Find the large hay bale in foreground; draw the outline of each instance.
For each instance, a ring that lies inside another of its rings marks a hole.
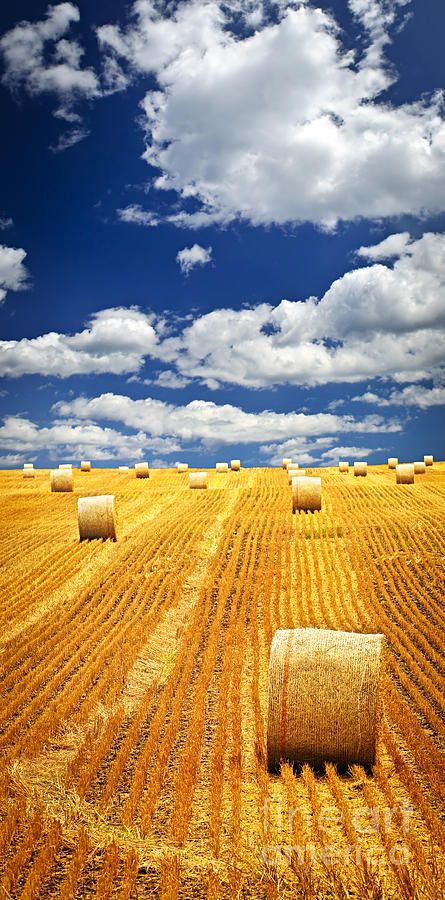
[[[292,463],[292,459],[290,458],[283,458],[282,461],[282,468],[285,469],[286,469],[288,464]]]
[[[309,476],[297,476],[292,479],[292,503],[293,513],[304,511],[307,512],[312,512],[317,510],[321,510],[322,501],[321,478]]]
[[[51,492],[73,492],[73,474],[71,468],[60,468],[55,470],[50,470],[50,478]]]
[[[338,467],[340,473],[348,473],[349,471],[349,462],[347,461],[339,461]]]
[[[288,484],[291,485],[294,477],[298,477],[300,476],[302,477],[306,475],[306,470],[304,469],[300,469],[288,468],[287,472],[288,474]]]
[[[431,455],[426,455],[425,454],[424,459],[425,466],[432,466],[433,464],[433,456]]]
[[[188,471],[188,464],[184,463],[177,463],[176,468],[178,473],[184,473]]]
[[[354,464],[354,476],[359,477],[367,477],[367,462],[357,461]]]
[[[231,460],[230,465],[230,469],[233,471],[240,471],[241,465],[240,460],[238,459],[236,460]]]
[[[104,495],[78,499],[78,523],[80,540],[107,538],[116,539],[116,522],[113,495]]]
[[[129,466],[123,465],[118,467],[118,473],[121,474],[127,474],[129,471]]]
[[[358,764],[368,767],[374,764],[381,708],[381,683],[382,679],[384,636],[379,634],[362,634],[309,628],[276,631],[271,645],[268,686],[267,759],[270,770],[277,770],[282,759],[297,764],[307,763],[319,768],[326,762],[333,762],[342,767]]]
[[[150,478],[149,466],[147,462],[141,462],[135,464],[135,470],[136,478]]]
[[[207,489],[208,485],[208,472],[196,472],[189,474],[189,487],[193,489]]]
[[[390,457],[392,458],[388,458],[388,469],[390,469],[395,470],[397,465],[398,465],[399,461],[397,457]]]
[[[426,470],[426,466],[424,462],[420,461],[416,461],[413,465],[414,465],[414,474],[424,474]]]
[[[216,472],[221,473],[226,473],[229,471],[228,464],[227,462],[220,462],[215,464]]]
[[[410,463],[406,464],[398,464],[396,467],[396,484],[414,484],[415,480],[414,474],[414,465]]]
[[[83,460],[85,461],[81,461],[80,468],[81,472],[90,472],[91,470],[91,461],[87,461]]]

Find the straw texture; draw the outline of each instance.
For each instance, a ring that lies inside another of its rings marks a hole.
[[[241,465],[239,458],[238,460],[231,460],[230,465],[231,470],[234,471],[240,471]]]
[[[116,522],[113,495],[102,495],[104,496],[87,497],[78,499],[78,520],[80,540],[107,538],[116,539]]]
[[[293,513],[304,511],[312,511],[321,510],[322,502],[321,478],[305,476],[305,477],[296,476],[292,480],[292,503]]]
[[[288,484],[291,485],[294,477],[302,476],[302,477],[306,475],[306,471],[305,469],[301,469],[293,468],[289,467],[287,471],[288,475]]]
[[[228,463],[224,462],[218,462],[220,463],[216,463],[216,472],[220,473],[224,473],[228,472]]]
[[[414,484],[415,479],[414,476],[414,465],[410,463],[406,464],[398,464],[396,467],[396,484]]]
[[[367,462],[363,462],[359,461],[360,462],[354,462],[354,476],[359,477],[366,477],[367,475]]]
[[[188,464],[184,463],[177,463],[177,467],[176,465],[177,471],[179,473],[184,473],[188,471]]]
[[[269,769],[276,770],[283,759],[296,764],[308,763],[318,768],[328,761],[343,767],[356,763],[369,767],[374,763],[381,710],[381,682],[383,666],[384,636],[379,634],[362,634],[309,628],[276,631],[272,643],[269,668],[268,697],[267,756]]]
[[[73,492],[73,474],[71,468],[60,468],[55,470],[50,470],[50,478],[51,492]]]
[[[417,474],[424,474],[426,470],[426,466],[424,462],[420,461],[416,461],[415,463],[414,461],[414,473]]]
[[[90,472],[91,470],[91,462],[89,461],[81,461],[80,468],[81,472]]]
[[[147,462],[135,463],[135,468],[136,478],[149,478],[150,474],[149,470],[149,466]]]
[[[189,484],[190,488],[195,489],[207,489],[208,485],[208,476],[207,472],[197,472],[189,474]]]
[[[340,461],[338,466],[340,474],[341,473],[348,473],[349,471],[349,462],[347,461]]]
[[[428,455],[424,456],[424,461],[426,466],[432,466],[433,464],[433,456],[431,455]]]
[[[390,457],[392,458],[388,458],[388,468],[391,469],[396,469],[397,464],[398,466],[399,461],[397,457]]]
[[[286,469],[288,464],[292,463],[292,462],[291,458],[283,458],[282,461],[282,468],[285,469]]]
[[[127,474],[129,471],[129,466],[128,466],[122,465],[124,466],[119,466],[118,469],[119,474]]]

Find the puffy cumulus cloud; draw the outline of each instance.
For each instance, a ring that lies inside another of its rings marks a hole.
[[[47,94],[55,95],[57,103],[54,115],[70,123],[80,123],[80,116],[73,110],[78,99],[92,100],[100,97],[102,93],[97,75],[92,68],[82,66],[83,49],[78,42],[65,37],[72,25],[80,21],[79,7],[68,1],[48,7],[45,18],[33,22],[23,21],[4,34],[0,41],[0,52],[3,57],[4,66],[3,83],[15,92],[22,89],[32,96]],[[87,129],[75,127],[61,138],[55,149],[59,151],[72,146],[87,135]]]
[[[150,438],[142,430],[132,434],[126,434],[116,429],[99,425],[91,422],[57,421],[49,426],[42,427],[27,418],[16,416],[7,416],[0,428],[0,451],[6,451],[3,459],[8,466],[20,465],[25,455],[27,459],[41,451],[48,452],[52,459],[68,458],[73,460],[84,457],[100,460],[141,459],[148,453],[174,453],[179,449],[177,442],[169,438]]]
[[[4,245],[0,245],[0,304],[4,299],[8,290],[12,290],[16,291],[25,289],[27,285],[28,273],[23,263],[27,255],[25,250],[21,248],[12,248]]]
[[[342,459],[364,459],[369,455],[376,452],[376,450],[368,447],[348,446],[335,446],[325,451],[321,454],[322,458],[327,461],[327,464],[335,464]],[[377,450],[381,450],[383,448],[377,448]]]
[[[327,413],[307,414],[294,412],[288,413],[277,413],[267,410],[257,413],[250,413],[230,404],[217,404],[207,401],[195,400],[183,406],[179,406],[150,398],[134,400],[127,396],[107,393],[94,398],[79,397],[71,401],[63,401],[55,404],[54,411],[58,416],[84,420],[118,422],[130,428],[143,430],[153,437],[170,437],[186,443],[198,442],[206,446],[257,443],[331,435],[341,432],[365,433],[398,431],[401,427],[397,421],[383,420],[381,416],[371,415],[358,420],[350,416],[338,416]]]
[[[281,384],[317,385],[333,382],[354,382],[376,377],[389,377],[401,381],[416,381],[426,378],[443,363],[443,344],[445,336],[445,235],[426,234],[418,240],[403,245],[403,253],[392,266],[378,263],[349,272],[334,282],[321,300],[310,298],[305,301],[283,301],[274,307],[266,303],[242,310],[219,309],[198,317],[178,335],[166,338],[156,350],[165,361],[176,366],[180,374],[188,378],[197,378],[211,387],[226,383],[258,388]]]
[[[182,389],[192,382],[188,379],[183,377],[170,370],[166,370],[159,373],[154,383],[161,387],[172,389]],[[143,383],[148,384],[149,382],[146,378]]]
[[[156,89],[148,91],[142,103],[147,135],[146,161],[160,171],[153,187],[176,192],[183,205],[164,218],[172,223],[193,228],[242,218],[256,225],[308,221],[329,230],[339,221],[363,217],[375,218],[445,209],[445,128],[441,93],[398,106],[379,98],[396,78],[382,52],[397,14],[409,0],[350,0],[350,9],[365,32],[365,51],[345,51],[339,30],[331,12],[300,3],[254,4],[226,4],[212,0],[177,4],[169,13],[147,0],[139,0],[133,5],[131,21],[125,29],[112,24],[98,29],[98,37],[105,57],[129,66],[131,71],[156,77]]]
[[[381,407],[397,406],[404,407],[416,407],[420,409],[427,409],[431,407],[445,405],[445,385],[439,385],[430,388],[420,384],[411,384],[400,390],[392,390],[390,394],[386,397],[370,391],[352,397],[348,402],[359,402],[365,404]]]
[[[176,260],[180,266],[182,273],[187,276],[195,267],[201,267],[211,262],[212,260],[212,247],[205,248],[196,243],[190,247],[185,247],[177,252]]]
[[[388,259],[401,256],[405,252],[409,252],[408,246],[410,242],[410,234],[406,232],[390,235],[376,245],[370,246],[362,246],[357,250],[356,255],[365,259],[374,260]]]
[[[134,308],[111,308],[95,313],[84,330],[72,335],[49,333],[35,338],[12,341],[0,341],[0,375],[14,377],[29,374],[49,375],[67,377],[75,374],[104,373],[122,374],[137,371],[142,367],[145,355],[153,352],[157,339],[153,325],[154,317],[143,313]]]

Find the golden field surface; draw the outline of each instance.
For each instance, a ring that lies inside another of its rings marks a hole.
[[[436,463],[412,485],[395,485],[395,474],[384,467],[369,467],[366,479],[322,468],[323,511],[294,516],[286,473],[278,469],[254,469],[218,474],[210,471],[208,491],[190,491],[187,474],[155,469],[146,481],[105,469],[74,473],[74,493],[50,493],[47,470],[26,481],[18,471],[1,472],[1,668],[3,676],[0,715],[0,898],[209,898],[297,898],[442,899],[445,895],[445,701],[444,678],[445,464]],[[383,721],[375,768],[370,773],[357,766],[342,774],[329,764],[321,773],[283,763],[279,774],[269,774],[265,762],[268,663],[271,641],[276,628],[310,627],[385,634],[387,642]],[[118,515],[118,541],[78,542],[77,497],[114,493]]]

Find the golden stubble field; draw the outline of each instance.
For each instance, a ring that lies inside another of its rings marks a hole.
[[[3,675],[0,732],[1,773],[0,896],[7,898],[269,898],[437,898],[445,896],[445,703],[444,676],[445,464],[436,464],[411,485],[398,485],[386,467],[370,467],[367,479],[340,474],[334,469],[317,470],[323,481],[323,509],[319,514],[292,516],[291,490],[282,469],[254,469],[220,475],[211,471],[208,491],[189,491],[188,477],[171,470],[154,470],[146,481],[110,470],[74,471],[74,493],[50,494],[47,470],[26,482],[18,472],[1,472],[1,667]],[[386,634],[385,718],[374,772],[357,767],[342,775],[329,765],[323,773],[282,765],[279,775],[269,775],[265,763],[268,659],[274,630],[306,626]],[[78,542],[76,503],[79,496],[114,493],[118,512],[118,542]]]

